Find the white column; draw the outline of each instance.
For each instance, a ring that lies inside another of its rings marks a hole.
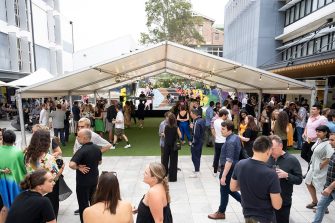
[[[18,58],[18,52],[17,37],[15,32],[10,32],[8,33],[9,41],[9,46],[11,50],[10,49],[9,55],[10,53],[10,58],[11,70],[14,71],[19,71]]]
[[[57,71],[57,75],[59,76],[63,74],[63,53],[61,49],[58,49],[56,52],[56,57]]]
[[[56,60],[57,62],[56,49],[54,47],[50,47],[50,73],[54,75],[57,75],[57,65]]]
[[[21,57],[22,61],[22,72],[29,73],[30,73],[30,64],[29,51],[29,47],[28,38],[26,37],[21,37],[21,49],[22,53]]]
[[[49,42],[50,42],[54,43],[55,41],[55,35],[54,26],[55,24],[53,15],[53,11],[52,10],[48,10],[50,11],[47,11],[47,22],[48,30]]]
[[[17,106],[18,104],[19,118],[20,122],[21,136],[22,140],[21,141],[21,148],[25,148],[26,146],[26,141],[25,128],[23,114],[23,108],[22,103],[21,92],[20,94],[17,90],[16,94]]]
[[[8,25],[16,26],[15,18],[14,1],[15,0],[6,0],[6,7],[7,19]]]
[[[314,104],[315,104],[317,92],[316,88],[314,87],[311,92],[310,105],[310,110]]]
[[[19,5],[19,13],[20,25],[20,29],[24,30],[28,30],[28,18],[26,10],[28,7],[25,0],[20,0],[18,1]],[[27,3],[28,5],[28,0]]]

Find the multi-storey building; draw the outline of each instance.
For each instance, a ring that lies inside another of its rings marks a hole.
[[[72,70],[72,54],[73,50],[71,26],[70,22],[61,18],[59,8],[59,0],[0,0],[0,80],[5,81],[10,81],[18,79],[31,73],[40,68],[44,68],[54,75],[59,75]]]
[[[328,94],[328,89],[335,84],[335,46],[335,0],[231,0],[226,4],[225,17],[225,28],[224,57],[246,64],[254,66],[293,78],[309,81],[318,85],[318,93],[319,99],[323,99],[325,103],[329,105],[331,94]]]
[[[203,38],[204,39],[204,43],[199,44],[195,42],[194,42],[188,46],[211,54],[222,57],[223,55],[223,46],[224,34],[223,30],[213,27],[215,20],[208,17],[200,14],[198,13],[194,13],[194,16],[200,17],[202,21],[202,24],[196,27],[198,31]]]

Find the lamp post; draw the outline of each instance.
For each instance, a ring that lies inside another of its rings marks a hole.
[[[71,21],[69,22],[71,26],[72,40],[72,72],[74,69],[74,32],[73,25],[73,21]]]

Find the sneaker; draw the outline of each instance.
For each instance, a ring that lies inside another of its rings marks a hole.
[[[132,146],[130,144],[126,144],[128,145],[124,146],[124,148],[130,148]]]
[[[110,150],[112,150],[116,149],[116,147],[112,145],[110,148]]]
[[[208,217],[210,219],[225,219],[225,214],[218,211],[212,214],[209,214]]]
[[[199,172],[195,172],[193,173],[188,177],[193,178],[198,178],[199,176]]]
[[[79,215],[79,209],[78,209],[74,211],[74,215]]]

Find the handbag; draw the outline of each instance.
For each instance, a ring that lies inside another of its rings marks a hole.
[[[174,152],[175,151],[181,150],[181,143],[179,138],[178,137],[175,143],[173,150],[174,148]]]
[[[63,201],[69,197],[72,193],[72,191],[68,186],[65,181],[62,175],[61,175],[58,180],[59,182],[59,201]]]

